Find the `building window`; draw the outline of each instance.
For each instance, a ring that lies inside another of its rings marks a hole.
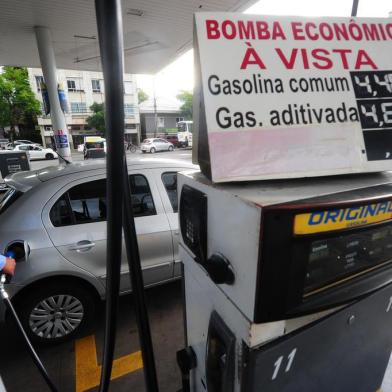
[[[157,127],[160,128],[164,128],[165,124],[164,126],[164,117],[158,117],[157,120]]]
[[[124,111],[125,117],[133,117],[135,114],[135,105],[131,104],[124,104]]]
[[[128,95],[129,95],[133,94],[132,82],[130,82],[126,81],[125,83],[124,81],[124,93]]]
[[[37,90],[39,93],[42,89],[42,85],[44,84],[44,80],[43,76],[35,76],[36,82]]]
[[[87,111],[86,103],[84,102],[71,102],[71,112],[74,113],[86,113]]]
[[[100,80],[96,79],[92,79],[91,81],[92,85],[92,91],[95,93],[101,93],[101,89]]]
[[[83,91],[82,79],[80,78],[70,78],[68,79],[67,80],[67,87],[69,92],[83,92],[84,90]]]
[[[176,117],[176,123],[177,125],[180,121],[184,121],[184,117]]]

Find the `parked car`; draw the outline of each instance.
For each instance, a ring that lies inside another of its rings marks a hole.
[[[53,150],[50,148],[44,148],[37,145],[29,144],[20,144],[22,145],[17,145],[14,149],[14,151],[25,151],[29,156],[30,160],[39,159],[45,159],[49,160],[56,159],[58,158],[58,154]]]
[[[13,251],[19,256],[15,275],[7,289],[11,296],[29,336],[36,342],[54,343],[72,338],[92,322],[99,299],[105,298],[106,260],[106,168],[103,160],[81,162],[60,167],[49,167],[35,171],[16,173],[5,178],[9,189],[0,196],[0,252]],[[180,278],[180,266],[178,254],[178,229],[177,172],[197,167],[187,162],[164,159],[149,160],[134,158],[128,167],[132,192],[135,221],[145,285],[152,286]],[[125,251],[123,251],[120,290],[122,294],[131,291]]]
[[[7,148],[6,147],[9,142],[9,140],[7,139],[1,139],[0,137],[0,150],[3,149],[3,150]]]
[[[24,144],[40,146],[40,144],[39,143],[35,143],[28,140],[15,140],[12,142],[10,142],[7,144],[5,149],[9,150],[13,150],[16,146]]]
[[[37,145],[41,145],[38,143],[27,140],[23,140],[19,139],[18,140],[14,140],[14,143],[17,144],[26,144]]]
[[[175,148],[179,146],[179,142],[178,137],[177,135],[172,134],[170,135],[166,135],[162,138],[173,144]]]
[[[166,140],[162,138],[148,138],[143,141],[141,145],[141,149],[143,153],[150,152],[150,153],[154,153],[158,151],[173,151],[174,149],[174,145]]]

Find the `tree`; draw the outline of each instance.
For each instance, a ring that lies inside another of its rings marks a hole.
[[[99,103],[95,102],[90,106],[90,110],[94,113],[91,116],[87,117],[86,121],[88,126],[95,129],[100,132],[104,135],[105,133],[105,122],[104,105],[103,103]]]
[[[138,89],[138,102],[139,104],[147,100],[148,100],[149,96],[148,95],[144,90],[140,89]]]
[[[36,117],[41,112],[40,103],[35,97],[29,83],[27,68],[6,66],[3,69],[3,73],[0,74],[0,126],[5,127],[10,126],[10,137],[12,141],[14,139],[16,126],[23,123],[31,121],[31,118],[36,123]]]
[[[181,112],[182,115],[188,120],[192,120],[193,116],[193,93],[190,91],[183,90],[176,96],[178,100],[182,102],[182,104],[180,108]]]

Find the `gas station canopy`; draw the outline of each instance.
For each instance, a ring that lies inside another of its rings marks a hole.
[[[0,65],[41,67],[38,53],[34,26],[46,26],[51,32],[57,67],[64,69],[101,70],[94,1],[90,0],[0,0]],[[235,0],[123,0],[124,47],[125,63],[125,71],[131,73],[155,73],[192,47],[193,37],[193,13],[199,11],[242,11],[256,1]]]

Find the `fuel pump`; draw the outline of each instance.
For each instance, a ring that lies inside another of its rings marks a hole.
[[[392,351],[392,335],[389,328],[392,291],[392,179],[391,173],[362,176],[349,176],[311,180],[270,181],[235,184],[214,184],[198,171],[179,174],[181,239],[180,252],[184,265],[188,359],[192,357],[190,373],[190,391],[329,391],[334,390],[375,391],[380,388]]]
[[[180,257],[184,264],[186,348],[177,354],[185,385],[192,392],[311,391],[364,391],[390,390],[386,385],[392,378],[392,335],[389,328],[392,300],[392,182],[390,153],[392,121],[388,116],[392,95],[390,82],[392,64],[383,49],[391,46],[389,40],[342,36],[335,28],[351,30],[355,21],[361,28],[390,26],[389,19],[322,18],[310,21],[304,18],[218,13],[196,14],[194,19],[195,79],[193,160],[200,165],[201,171],[181,173],[178,180],[180,227]],[[372,57],[372,64],[351,63],[329,58],[322,64],[318,63],[320,46],[324,55],[344,52]],[[344,81],[346,88],[328,89],[323,83],[334,78]],[[354,16],[359,2],[353,1]],[[331,33],[327,38],[324,29]]]

